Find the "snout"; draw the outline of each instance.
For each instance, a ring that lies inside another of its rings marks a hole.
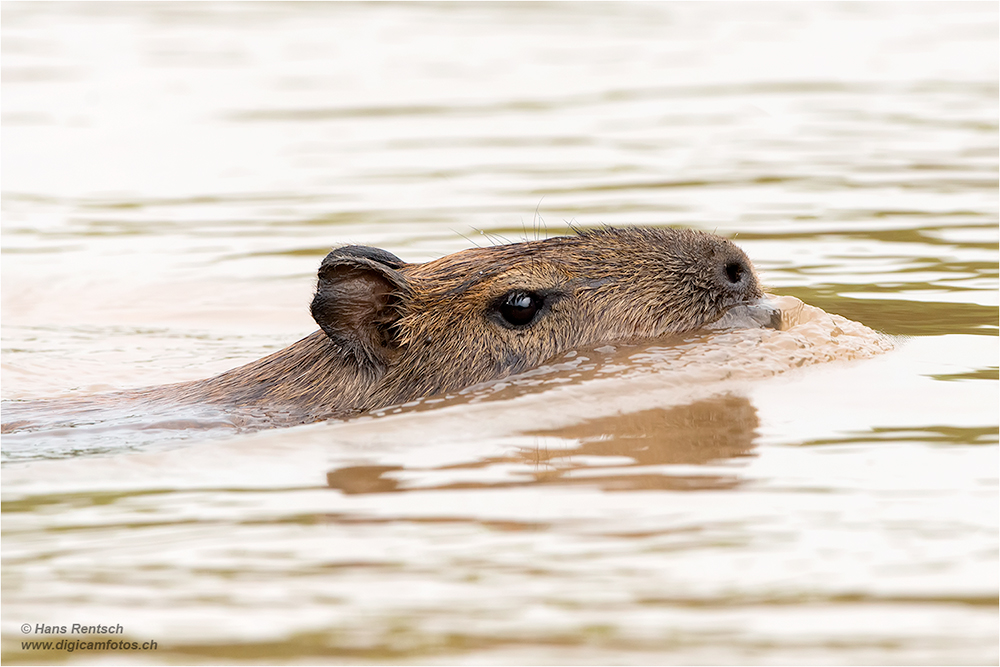
[[[760,328],[782,329],[782,312],[772,297],[766,296],[746,304],[740,304],[729,309],[721,318],[710,324],[706,328],[713,330]]]
[[[721,302],[731,305],[752,303],[763,296],[756,274],[750,261],[742,250],[730,242],[722,240],[707,254],[709,266],[707,274],[712,276],[712,289],[722,297]]]

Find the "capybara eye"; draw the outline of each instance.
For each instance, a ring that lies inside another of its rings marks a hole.
[[[535,293],[520,291],[514,291],[506,295],[499,308],[500,314],[507,323],[517,327],[526,326],[532,322],[544,302],[541,297]]]
[[[737,283],[742,279],[745,269],[743,265],[737,262],[730,262],[725,267],[725,272],[728,280],[733,284]]]

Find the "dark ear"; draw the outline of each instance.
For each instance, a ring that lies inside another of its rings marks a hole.
[[[319,281],[311,306],[311,315],[331,340],[360,363],[387,364],[397,348],[395,325],[402,314],[410,290],[405,277],[396,270],[404,263],[390,253],[380,249],[361,246],[348,246],[333,250],[323,261],[318,272]]]
[[[356,258],[369,259],[384,265],[392,269],[397,269],[406,264],[400,258],[385,250],[369,246],[349,245],[333,249],[324,260],[323,264],[334,261],[339,258]]]

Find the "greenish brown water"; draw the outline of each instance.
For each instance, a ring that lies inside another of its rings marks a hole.
[[[768,290],[820,308],[786,331],[718,332],[674,340],[579,351],[510,381],[345,422],[239,434],[223,429],[142,429],[149,415],[120,414],[120,429],[85,423],[3,436],[3,661],[10,664],[66,662],[567,663],[990,663],[998,662],[998,20],[996,4],[186,4],[3,4],[2,371],[5,418],[27,398],[71,396],[206,377],[282,348],[315,329],[307,309],[317,264],[333,244],[365,243],[419,262],[464,248],[604,225],[691,226],[732,237],[753,259]],[[22,641],[88,640],[88,635],[36,633],[36,626],[122,624],[122,640],[157,643],[156,650],[28,648]]]

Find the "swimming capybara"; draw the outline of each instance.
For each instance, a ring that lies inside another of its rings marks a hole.
[[[177,392],[204,401],[304,409],[318,418],[347,415],[459,389],[535,367],[565,350],[607,342],[646,339],[693,330],[717,320],[731,308],[759,301],[763,295],[751,263],[741,250],[722,237],[689,230],[630,228],[597,230],[542,240],[464,250],[427,263],[409,264],[381,249],[352,245],[332,250],[321,263],[311,313],[321,330],[276,353],[208,380],[174,386]]]
[[[122,393],[136,399],[214,405],[262,417],[269,423],[290,424],[351,415],[427,396],[449,392],[533,368],[564,351],[611,342],[647,339],[699,329],[744,306],[753,306],[764,296],[751,263],[741,250],[722,237],[690,230],[635,228],[607,228],[541,240],[465,250],[426,263],[410,264],[384,250],[362,246],[337,247],[321,263],[310,313],[322,329],[269,356],[208,379]]]

